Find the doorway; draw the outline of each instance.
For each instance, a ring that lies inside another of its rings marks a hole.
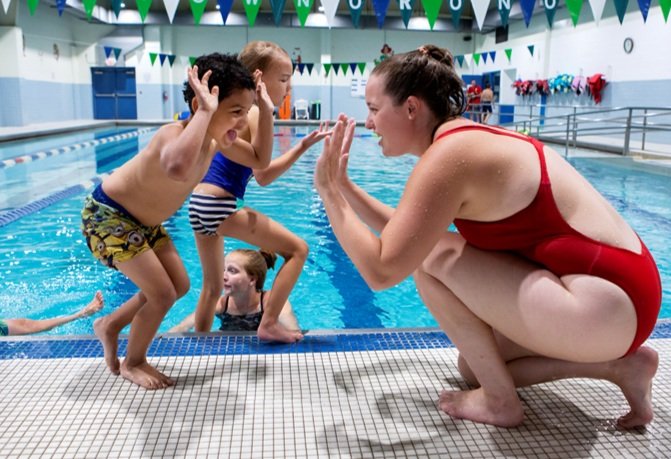
[[[137,104],[135,68],[129,67],[91,67],[94,116],[95,119],[137,119]]]

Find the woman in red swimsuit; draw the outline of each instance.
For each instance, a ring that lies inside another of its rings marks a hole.
[[[583,377],[608,380],[620,387],[630,406],[630,412],[617,421],[624,429],[644,425],[652,421],[651,384],[659,362],[656,351],[642,345],[654,327],[662,300],[658,270],[647,248],[614,208],[563,158],[534,139],[499,128],[487,127],[462,118],[464,95],[449,52],[428,44],[415,51],[392,57],[376,67],[367,83],[366,100],[369,110],[366,126],[380,136],[383,154],[390,157],[410,153],[419,157],[396,210],[376,200],[348,179],[346,167],[355,124],[342,115],[317,164],[314,180],[337,238],[369,285],[377,290],[394,286],[412,273],[421,296],[440,325],[459,350],[459,371],[474,389],[465,391],[445,390],[440,397],[440,408],[451,416],[502,426],[515,426],[523,421],[523,408],[515,388],[564,378]],[[453,222],[460,233],[446,231]]]

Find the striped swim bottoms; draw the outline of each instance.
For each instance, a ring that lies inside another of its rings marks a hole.
[[[231,215],[243,207],[244,201],[234,197],[218,197],[210,195],[197,193],[192,193],[189,204],[189,221],[192,228],[195,232],[207,235],[215,235],[220,224]]]

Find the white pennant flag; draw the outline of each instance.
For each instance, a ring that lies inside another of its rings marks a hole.
[[[327,23],[330,29],[332,27],[334,18],[336,14],[337,8],[340,0],[321,0],[322,7],[323,7],[326,18]]]
[[[11,1],[12,0],[2,0],[2,5],[4,10],[4,14],[6,14],[9,8]]]
[[[482,30],[483,23],[489,6],[490,0],[471,0],[471,2],[476,19],[478,25],[478,29]]]
[[[464,63],[468,68],[472,67],[473,59],[473,54],[471,53],[469,54],[465,54],[464,57]]]
[[[592,10],[596,25],[597,24],[598,26],[599,21],[602,17],[606,1],[607,0],[589,0],[590,6]]]
[[[169,20],[172,25],[174,18],[179,2],[179,0],[163,0],[169,19]]]

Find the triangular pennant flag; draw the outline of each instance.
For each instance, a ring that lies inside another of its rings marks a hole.
[[[622,24],[627,8],[628,4],[628,0],[614,0],[617,14],[620,24]]]
[[[458,62],[460,67],[463,67],[464,61],[464,56],[462,55],[457,55],[456,58],[457,62]]]
[[[566,5],[568,10],[574,26],[576,26],[578,22],[583,2],[583,0],[566,0]],[[619,0],[615,0],[616,2]],[[623,1],[629,1],[625,0]]]
[[[169,19],[169,21],[172,25],[174,18],[179,2],[179,0],[163,0],[164,5]]]
[[[338,75],[340,67],[340,64],[336,63],[333,63],[332,68],[334,71],[336,75]]]
[[[191,67],[193,67],[194,66],[197,59],[197,57],[189,56],[189,62]],[[155,57],[154,55],[154,59],[155,61]],[[150,54],[151,56],[151,53]],[[153,61],[152,62],[153,64]]]
[[[449,10],[451,14],[452,23],[457,31],[460,26],[460,18],[463,8],[464,4],[464,0],[448,0],[447,2]]]
[[[304,27],[307,18],[312,8],[314,0],[294,0],[294,4],[296,12],[298,16],[301,27]]]
[[[155,64],[156,59],[158,55],[159,54],[150,52],[149,55],[152,66]]]
[[[662,10],[664,19],[666,24],[668,20],[669,13],[671,9],[671,0],[659,0],[659,3]]]
[[[480,53],[473,53],[473,59],[476,65],[479,65],[480,57]]]
[[[112,3],[112,9],[116,17],[117,18],[118,18],[121,10],[121,6],[122,0],[112,0],[111,5]]]
[[[409,21],[412,15],[412,11],[414,6],[414,0],[397,0],[398,7],[401,13],[402,19],[406,29],[408,28]]]
[[[233,2],[233,0],[217,0],[217,4],[219,5],[219,11],[222,18],[223,23],[226,24],[227,19],[230,12],[232,8]]]
[[[348,74],[347,73],[348,65],[349,64],[343,63],[340,64],[340,69],[342,70],[344,75]]]
[[[59,17],[60,16],[62,16],[62,14],[65,8],[66,4],[66,0],[56,0],[56,5]],[[6,10],[5,8],[5,12],[6,14]],[[3,0],[3,2],[4,4],[4,0]]]
[[[362,75],[363,75],[366,67],[366,63],[364,62],[360,63],[358,63],[357,66],[361,74]]]
[[[323,65],[325,72],[325,74],[327,77],[332,67],[332,64],[330,63],[324,63]]]
[[[116,59],[118,60],[120,56],[122,49],[118,48],[113,48],[114,54]]]
[[[298,64],[294,62],[292,62],[292,72],[293,74],[296,70],[298,66]]]
[[[305,67],[305,64],[301,63],[298,63],[297,66],[298,69],[300,74],[302,75],[304,71]]]
[[[83,0],[85,11],[87,15],[88,19],[91,19],[94,7],[95,7],[96,1],[97,0]]]
[[[348,6],[354,27],[358,29],[361,14],[364,4],[364,0],[347,0]]]
[[[338,6],[339,0],[321,0],[324,16],[325,14],[327,24],[330,29],[334,24],[334,20]]]
[[[160,64],[162,67],[164,63],[167,56],[167,55],[163,53],[159,53]]]
[[[471,2],[478,27],[478,30],[482,30],[483,25],[486,14],[489,4],[489,0],[471,0]]]
[[[168,55],[168,59],[170,67],[172,67],[175,61],[176,57],[175,55]]]
[[[383,27],[389,3],[389,0],[372,0],[378,27],[380,30]]]
[[[314,64],[315,63],[307,63],[305,64],[309,74],[311,75],[313,70]]]
[[[207,0],[189,0],[190,7],[192,14],[194,18],[194,22],[197,26],[200,22],[204,11],[207,4]]]
[[[528,45],[527,47],[532,57],[534,54],[535,45]]]
[[[507,57],[509,64],[511,60],[512,51],[512,48],[508,48],[504,50]]]
[[[639,7],[641,11],[643,17],[644,23],[647,21],[647,18],[650,6],[650,0],[638,0]]]
[[[491,51],[489,52],[489,56],[491,59],[492,63],[495,63],[496,53],[496,51]]]
[[[1,0],[2,6],[4,11],[4,15],[5,13],[6,15],[9,8],[11,1],[12,0]]]
[[[114,48],[110,47],[104,46],[104,51],[106,59],[107,58],[109,58],[111,53],[113,49]]]
[[[136,0],[136,4],[138,11],[140,14],[143,24],[145,20],[152,2],[152,0]]]
[[[543,0],[543,3],[545,12],[549,27],[552,28],[553,23],[558,4],[558,0]]]
[[[349,67],[350,69],[352,74],[354,75],[355,72],[357,67],[357,63],[349,63]]]
[[[509,16],[513,0],[498,0],[498,10],[501,20],[501,24],[503,27],[507,27],[508,23]]]
[[[426,14],[426,16],[430,26],[430,29],[433,30],[440,8],[442,0],[421,0],[422,5]]]
[[[482,57],[485,64],[487,63],[488,55],[488,53],[486,52],[482,53],[481,52],[481,57]]]
[[[276,26],[279,26],[281,23],[282,16],[285,5],[285,0],[270,0],[271,7],[273,19]]]
[[[34,15],[36,8],[39,2],[39,0],[27,0],[27,2],[29,10],[31,16]]]
[[[526,27],[528,27],[532,16],[536,1],[534,0],[520,0],[520,5],[522,10],[525,23]]]
[[[595,23],[598,24],[603,14],[604,9],[606,0],[589,0],[589,2],[593,15]]]
[[[473,54],[465,54],[464,57],[464,63],[467,67],[471,67],[471,63],[473,62]]]

